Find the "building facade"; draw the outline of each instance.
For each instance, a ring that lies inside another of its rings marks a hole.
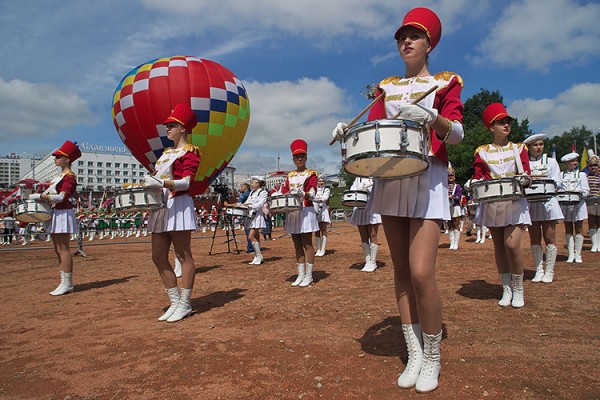
[[[0,158],[0,187],[8,188],[13,186],[17,182],[23,179],[21,178],[31,171],[35,171],[35,166],[45,157],[41,155],[21,154],[12,153]]]

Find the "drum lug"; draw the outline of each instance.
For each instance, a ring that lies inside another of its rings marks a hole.
[[[375,126],[376,126],[374,138],[375,138],[375,149],[378,153],[380,149],[381,140],[381,137],[379,129],[379,124],[377,121]]]
[[[401,139],[400,144],[401,150],[405,151],[408,147],[409,146],[408,139],[408,127],[404,121],[402,121],[401,128]]]

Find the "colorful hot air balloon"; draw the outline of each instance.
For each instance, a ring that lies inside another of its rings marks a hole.
[[[174,56],[150,61],[140,65],[125,75],[118,85],[113,97],[112,115],[115,126],[121,139],[138,161],[150,171],[154,171],[154,165],[165,148],[174,145],[166,136],[166,130],[162,123],[170,114],[176,104],[185,103],[191,106],[198,118],[198,122],[187,141],[200,147],[202,154],[202,160],[195,179],[198,183],[194,185],[196,193],[204,191],[228,164],[236,153],[244,138],[250,120],[249,100],[243,84],[230,70],[215,62],[197,57],[183,56]]]

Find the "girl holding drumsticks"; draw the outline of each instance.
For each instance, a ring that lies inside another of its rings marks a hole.
[[[315,238],[317,250],[315,256],[320,257],[325,255],[328,238],[328,227],[331,222],[328,205],[330,194],[330,189],[325,184],[326,182],[324,176],[318,176],[317,191],[313,200],[313,201],[317,215],[317,220],[319,225],[319,229],[315,234]]]
[[[463,81],[456,73],[444,72],[433,75],[428,70],[428,55],[437,45],[441,37],[441,22],[434,12],[425,8],[415,8],[408,12],[394,37],[406,71],[404,77],[390,77],[380,82],[378,91],[385,94],[385,98],[377,102],[371,110],[368,120],[388,118],[400,114],[400,118],[416,121],[423,126],[423,134],[429,137],[431,145],[427,155],[429,167],[419,175],[386,179],[375,179],[373,190],[373,211],[380,213],[394,268],[394,277],[397,302],[408,352],[408,363],[396,382],[400,388],[415,388],[417,392],[430,392],[437,388],[440,369],[440,347],[442,336],[442,317],[440,293],[435,280],[435,268],[442,220],[450,220],[448,196],[447,154],[446,143],[455,144],[460,143],[463,137],[462,115],[463,107],[460,97]],[[347,125],[339,122],[333,133],[334,137],[341,138]],[[436,91],[428,95],[418,105],[410,104],[434,86],[438,87]]]

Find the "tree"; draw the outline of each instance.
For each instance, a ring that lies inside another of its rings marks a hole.
[[[580,127],[573,127],[570,131],[564,132],[560,135],[555,136],[549,139],[548,153],[550,152],[553,145],[555,146],[558,160],[564,155],[571,152],[574,146],[576,152],[582,154],[584,149],[594,148],[594,133],[586,128],[584,124]]]

